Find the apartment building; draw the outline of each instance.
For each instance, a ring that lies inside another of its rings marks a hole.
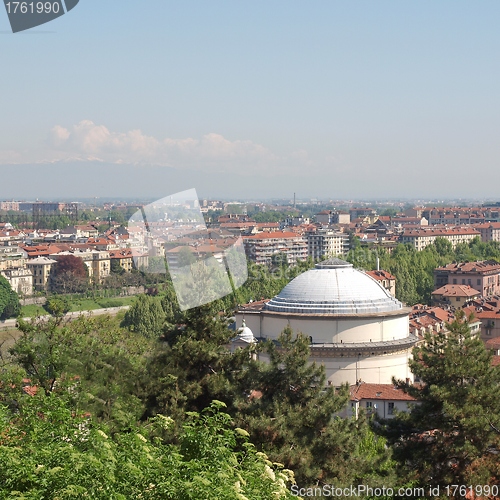
[[[490,223],[479,224],[473,227],[480,232],[482,242],[495,241],[500,241],[500,222],[488,222]]]
[[[387,290],[391,293],[394,297],[396,293],[396,280],[395,276],[384,270],[374,270],[372,271],[366,271],[366,274],[377,281]]]
[[[0,272],[1,275],[5,277],[14,291],[23,297],[31,295],[33,290],[33,275],[30,269],[23,268],[16,269],[10,269]]]
[[[22,248],[15,246],[7,246],[3,247],[0,247],[0,271],[4,271],[10,269],[21,268],[25,267],[25,265],[27,258],[27,254]]]
[[[432,301],[434,305],[449,305],[458,308],[462,307],[470,300],[478,299],[481,295],[479,291],[469,285],[461,284],[447,284],[432,292]]]
[[[306,236],[309,256],[316,260],[325,257],[330,257],[344,255],[349,251],[349,239],[347,233],[338,232],[331,230],[326,230],[320,229],[316,231],[308,232]]]
[[[437,290],[447,284],[460,285],[468,285],[478,291],[482,297],[487,297],[500,294],[500,263],[493,261],[475,261],[477,262],[454,263],[434,269],[434,286]]]
[[[273,256],[280,253],[286,254],[289,264],[293,265],[300,260],[306,260],[308,256],[308,246],[306,238],[293,232],[276,231],[274,232],[264,232],[249,236],[244,236],[243,241],[246,254],[249,259],[258,264],[262,264],[271,265]]]
[[[468,243],[477,237],[481,237],[481,233],[474,228],[466,227],[438,228],[428,227],[430,228],[409,229],[405,229],[401,236],[401,242],[404,244],[412,244],[418,252],[434,242],[437,237],[441,237],[447,240],[451,243],[454,249],[458,243]]]
[[[51,274],[52,267],[56,262],[56,260],[45,257],[40,257],[29,260],[27,264],[28,269],[32,272],[33,278],[33,286],[35,290],[43,290],[47,289]]]

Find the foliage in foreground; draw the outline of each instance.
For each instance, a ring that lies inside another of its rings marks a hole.
[[[41,392],[36,397],[18,395],[18,409],[12,410],[0,405],[0,498],[47,499],[88,498],[108,500],[145,499],[183,500],[216,498],[220,500],[248,499],[263,500],[290,498],[289,487],[294,475],[277,464],[273,464],[248,441],[247,433],[241,429],[232,429],[230,416],[219,411],[223,403],[215,402],[201,414],[191,413],[186,423],[178,446],[166,445],[155,434],[167,432],[172,420],[160,414],[147,425],[128,433],[121,433],[110,438],[105,429],[94,422],[87,416],[79,414],[55,394],[46,395]]]

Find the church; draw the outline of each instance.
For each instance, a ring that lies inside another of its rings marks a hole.
[[[241,326],[238,338],[246,342],[252,341],[277,340],[283,329],[288,325],[296,332],[301,332],[310,338],[310,360],[325,366],[328,385],[339,386],[344,383],[351,385],[361,382],[373,384],[391,384],[393,377],[413,383],[413,376],[408,366],[412,349],[419,339],[409,332],[409,309],[396,299],[378,282],[366,273],[356,269],[349,263],[339,259],[333,258],[317,264],[314,269],[305,272],[294,279],[277,295],[270,300],[246,305],[240,308],[236,315],[236,324]]]

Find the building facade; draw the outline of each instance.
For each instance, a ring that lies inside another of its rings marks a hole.
[[[309,256],[315,259],[320,259],[324,257],[329,257],[345,255],[349,250],[349,238],[347,234],[330,230],[320,229],[319,230],[312,232],[306,234]]]
[[[371,383],[391,384],[393,378],[413,380],[408,362],[411,357],[411,351],[418,339],[409,332],[409,311],[376,281],[364,273],[353,268],[352,264],[336,259],[330,259],[316,265],[315,269],[305,272],[293,280],[276,296],[268,302],[241,308],[235,315],[238,326],[244,320],[257,339],[277,340],[281,332],[287,326],[310,337],[310,360],[325,366],[328,384],[337,387],[344,383],[355,384],[361,380]]]
[[[491,261],[482,261],[459,263],[454,263],[434,269],[434,286],[436,290],[447,284],[458,285],[467,285],[478,291],[482,297],[487,297],[500,294],[500,262]]]
[[[273,232],[264,232],[249,236],[243,236],[243,242],[246,255],[252,261],[258,264],[270,265],[274,256],[281,253],[286,255],[289,264],[294,265],[300,260],[306,260],[308,256],[308,247],[306,239],[304,237],[293,232],[284,232],[277,231]]]

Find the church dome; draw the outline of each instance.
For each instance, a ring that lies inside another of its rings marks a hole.
[[[240,340],[247,343],[256,343],[256,340],[253,334],[251,329],[247,326],[246,325],[245,320],[243,320],[242,327],[239,328],[237,332],[238,334],[235,340]]]
[[[269,311],[302,314],[322,314],[357,315],[394,312],[403,309],[402,304],[396,299],[381,285],[375,280],[363,272],[355,269],[351,264],[339,259],[330,259],[316,264],[315,269],[306,272],[293,279],[280,293],[267,303],[265,309]]]

